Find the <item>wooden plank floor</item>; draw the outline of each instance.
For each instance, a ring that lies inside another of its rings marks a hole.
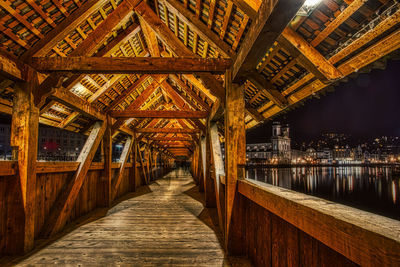
[[[80,226],[49,245],[33,253],[26,258],[19,261],[18,266],[53,265],[92,266],[119,266],[123,265],[136,266],[158,266],[162,265],[175,266],[242,266],[247,263],[240,259],[228,259],[225,255],[220,242],[220,237],[214,226],[208,209],[204,209],[203,204],[199,201],[201,196],[189,173],[181,169],[172,172],[164,177],[151,184],[145,192],[121,202],[108,211],[106,216],[94,221]]]

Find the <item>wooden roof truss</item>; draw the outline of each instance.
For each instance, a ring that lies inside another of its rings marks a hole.
[[[78,132],[88,132],[97,120],[105,121],[111,115],[115,139],[120,134],[135,135],[141,140],[158,147],[170,155],[192,153],[201,132],[205,133],[207,113],[210,120],[222,120],[225,99],[224,68],[231,63],[232,81],[240,84],[245,92],[246,127],[250,128],[291,108],[339,80],[400,48],[400,10],[397,1],[378,0],[364,1],[323,0],[307,18],[296,15],[304,0],[278,0],[270,10],[271,1],[212,0],[208,1],[151,0],[147,2],[138,0],[64,1],[17,1],[6,0],[0,3],[0,67],[0,112],[12,114],[14,91],[19,82],[24,81],[26,69],[40,70],[38,91],[35,100],[40,109],[40,123]],[[142,65],[142,70],[135,69],[129,62]],[[151,117],[138,116],[139,110]],[[169,118],[174,114],[180,118]],[[165,62],[170,62],[169,69]]]

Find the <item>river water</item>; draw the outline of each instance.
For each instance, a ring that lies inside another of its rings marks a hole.
[[[252,179],[288,189],[319,197],[367,211],[395,219],[400,221],[400,175],[392,175],[390,167],[296,167],[294,168],[259,168],[255,169],[249,168],[246,172],[246,178]]]

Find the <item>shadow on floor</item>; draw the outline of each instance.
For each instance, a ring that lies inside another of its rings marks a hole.
[[[184,193],[202,204],[204,208],[200,214],[196,217],[200,220],[211,229],[213,230],[217,237],[221,246],[224,247],[224,239],[221,231],[219,225],[218,213],[216,208],[209,208],[205,207],[205,203],[204,194],[200,192],[198,186],[194,184],[190,189],[185,191]],[[227,255],[222,266],[243,267],[252,266],[249,260],[245,257],[239,257]]]

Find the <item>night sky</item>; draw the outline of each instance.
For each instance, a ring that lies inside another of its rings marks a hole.
[[[335,86],[335,91],[327,94],[319,99],[314,98],[306,101],[304,106],[299,107],[286,114],[276,117],[274,120],[290,124],[291,138],[298,142],[305,140],[309,140],[322,134],[328,132],[351,134],[354,138],[358,138],[362,139],[384,135],[393,136],[400,136],[400,61],[388,61],[387,65],[385,70],[374,69],[369,73],[360,74],[355,78],[351,79],[347,82],[343,82]],[[270,121],[262,125],[247,132],[247,143],[268,142],[271,134],[271,128],[272,122]]]

